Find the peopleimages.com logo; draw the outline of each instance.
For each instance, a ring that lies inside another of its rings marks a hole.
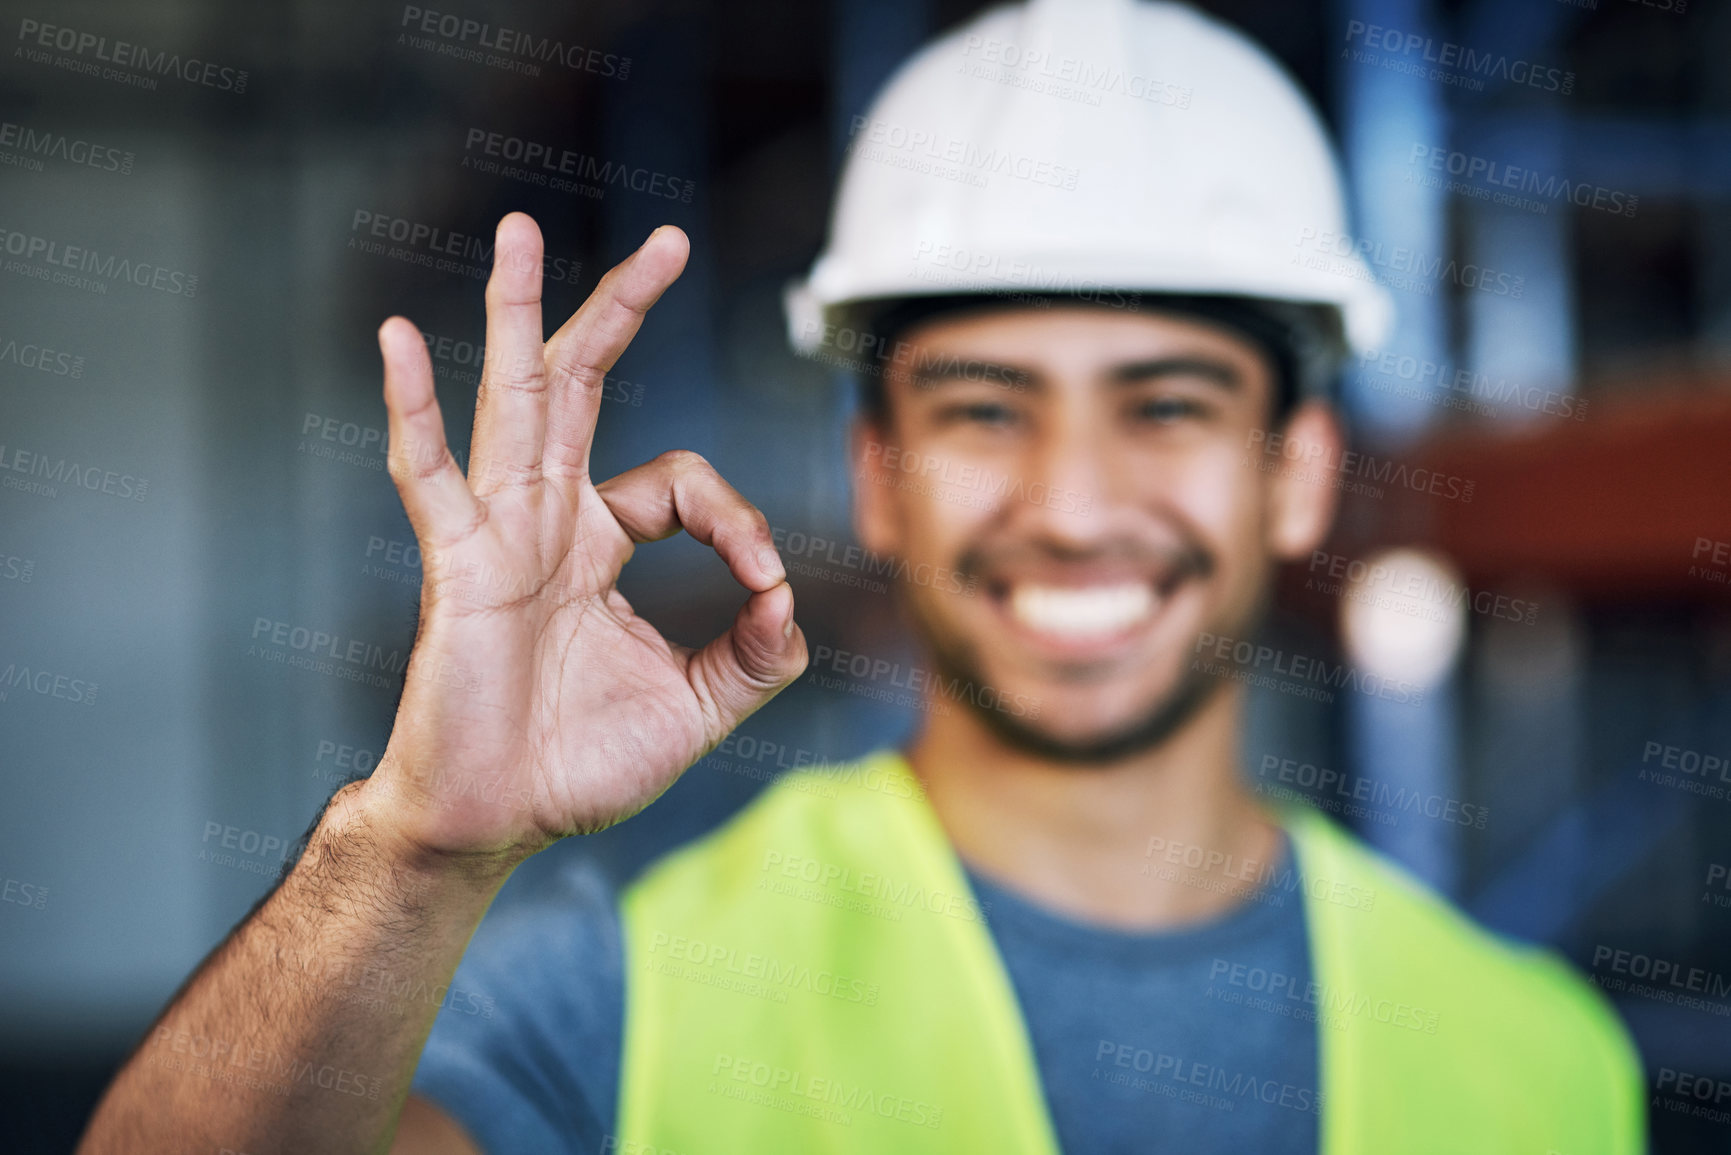
[[[135,157],[132,152],[51,130],[11,121],[0,121],[0,163],[34,171],[43,171],[45,161],[53,160],[75,166],[128,175],[132,172]]]
[[[994,175],[1067,190],[1076,189],[1081,171],[1046,158],[1033,156],[1001,143],[982,144],[918,126],[910,126],[877,117],[855,116],[851,119],[849,153],[863,158],[985,188]]]
[[[1637,213],[1639,197],[1625,192],[1544,173],[1534,169],[1455,150],[1414,143],[1409,162],[1415,173],[1421,165],[1430,173],[1442,174],[1461,179],[1446,182],[1432,181],[1432,187],[1443,187],[1469,196],[1532,211],[1548,212],[1548,202],[1566,201],[1577,206],[1632,217]]]
[[[241,94],[246,91],[248,71],[160,49],[154,51],[144,46],[79,29],[24,18],[19,21],[16,55],[33,63],[50,64],[75,73],[91,75],[152,91],[157,88],[157,78],[174,78],[190,84]],[[50,52],[69,54],[55,57]]]
[[[70,244],[59,238],[47,237],[0,225],[0,252],[19,260],[5,262],[5,271],[106,295],[109,284],[127,284],[188,298],[196,296],[199,278],[195,274],[84,245]]]
[[[1566,95],[1573,94],[1575,73],[1525,60],[1395,28],[1350,19],[1347,25],[1342,58],[1477,91],[1485,90],[1487,80],[1496,80]]]
[[[696,189],[695,182],[641,166],[632,166],[540,141],[472,126],[465,135],[463,166],[560,191],[603,193],[608,185],[660,199],[690,204]]]
[[[401,16],[399,42],[414,48],[472,63],[478,63],[537,78],[544,63],[611,79],[624,80],[629,76],[632,58],[527,32],[445,12],[405,4]]]
[[[1355,240],[1347,234],[1307,227],[1301,228],[1295,240],[1293,263],[1344,278],[1378,283],[1390,288],[1427,296],[1434,295],[1438,284],[1449,283],[1468,290],[1517,299],[1524,297],[1525,276],[1439,254],[1362,238]]]

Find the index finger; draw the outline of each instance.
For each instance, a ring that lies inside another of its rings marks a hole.
[[[545,476],[586,476],[605,374],[615,364],[637,332],[647,311],[683,270],[689,251],[689,240],[676,226],[664,225],[655,229],[635,253],[608,272],[578,311],[548,341],[546,351],[550,394],[542,465]]]
[[[682,530],[696,540],[714,549],[740,583],[755,592],[764,592],[786,581],[786,570],[775,546],[772,529],[764,515],[733,487],[702,456],[686,450],[674,450],[603,482],[596,491],[627,535],[635,542],[658,541]]]

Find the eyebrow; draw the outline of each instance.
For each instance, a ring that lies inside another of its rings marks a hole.
[[[1131,362],[1115,366],[1108,375],[1113,384],[1126,385],[1137,384],[1168,377],[1198,377],[1235,392],[1241,389],[1243,382],[1242,374],[1229,363],[1208,357],[1184,356]]]
[[[917,390],[928,391],[948,382],[982,382],[1005,388],[1020,390],[1035,386],[1039,376],[1031,369],[974,358],[964,358],[956,356],[934,356],[930,363],[920,365],[909,372],[910,381]]]
[[[1105,375],[1110,383],[1121,386],[1140,384],[1171,377],[1195,377],[1212,382],[1229,391],[1239,391],[1244,383],[1241,373],[1227,362],[1200,356],[1181,356],[1126,362],[1112,367]],[[976,359],[937,358],[934,363],[917,367],[910,372],[910,380],[916,389],[928,391],[948,382],[984,381],[1008,388],[1026,389],[1039,387],[1040,375],[1032,369]]]

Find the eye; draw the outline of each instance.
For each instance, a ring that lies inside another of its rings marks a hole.
[[[1172,395],[1147,398],[1138,404],[1135,411],[1138,418],[1158,424],[1173,424],[1186,420],[1195,420],[1206,416],[1207,411],[1204,406],[1189,398]]]
[[[978,401],[947,406],[940,410],[938,416],[941,424],[963,423],[991,428],[1009,428],[1016,423],[1018,416],[1013,408],[1002,403],[991,401]]]

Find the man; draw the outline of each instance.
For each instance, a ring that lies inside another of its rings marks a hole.
[[[489,354],[466,479],[447,452],[426,352],[406,320],[381,327],[392,470],[427,562],[422,621],[391,743],[371,779],[338,790],[294,871],[188,982],[115,1082],[84,1139],[84,1151],[897,1151],[1632,1152],[1642,1145],[1641,1079],[1629,1041],[1602,1000],[1550,958],[1494,940],[1313,812],[1265,810],[1238,778],[1245,687],[1196,657],[1255,636],[1277,562],[1306,556],[1328,533],[1334,488],[1246,453],[1276,432],[1332,460],[1343,436],[1319,389],[1347,343],[1373,340],[1387,305],[1356,268],[1292,260],[1302,238],[1345,235],[1336,175],[1316,120],[1278,69],[1232,32],[1183,8],[1099,2],[996,10],[912,60],[859,126],[826,253],[789,303],[795,342],[863,360],[866,401],[852,438],[857,533],[866,548],[960,580],[907,583],[901,592],[926,650],[923,724],[907,750],[786,776],[719,831],[659,861],[616,897],[577,877],[560,901],[501,913],[457,967],[491,899],[516,865],[554,840],[628,818],[808,665],[807,648],[766,520],[696,455],[676,452],[597,484],[587,468],[602,379],[687,256],[681,233],[659,228],[543,346],[539,298],[540,234],[525,216],[506,217],[487,294]],[[669,644],[613,588],[635,545],[682,530],[714,547],[749,594],[730,631],[697,652]],[[819,649],[817,674],[854,677],[852,659]],[[903,156],[911,139],[939,160]]]

